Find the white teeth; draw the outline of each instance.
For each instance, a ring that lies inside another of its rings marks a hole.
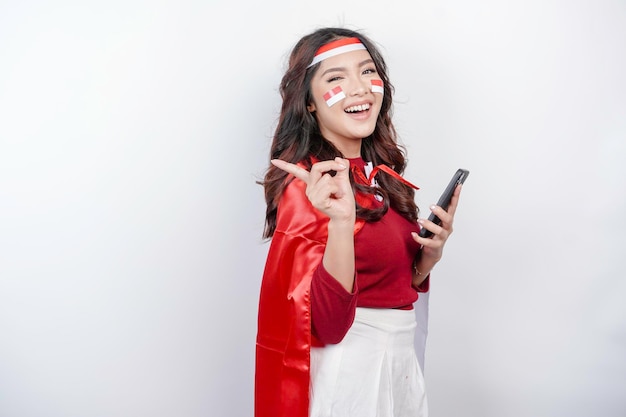
[[[345,109],[345,112],[356,112],[368,110],[370,107],[370,105],[368,104],[362,104],[364,105],[359,105],[350,107]]]

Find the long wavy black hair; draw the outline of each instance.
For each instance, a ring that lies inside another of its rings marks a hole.
[[[401,175],[406,167],[406,149],[398,143],[396,131],[392,122],[392,97],[395,89],[389,80],[385,61],[373,42],[366,36],[356,31],[343,28],[328,27],[319,29],[301,38],[294,47],[289,57],[288,66],[280,85],[282,104],[280,115],[271,145],[270,159],[280,159],[294,163],[302,163],[309,169],[315,160],[327,160],[343,156],[335,146],[321,135],[316,118],[306,107],[312,100],[310,88],[311,79],[321,64],[307,68],[319,48],[334,40],[347,37],[356,37],[363,43],[374,61],[377,71],[385,86],[382,105],[374,132],[362,140],[361,155],[365,161],[371,161],[373,165],[386,164]],[[355,182],[353,175],[350,175],[353,191],[368,194],[380,194],[383,198],[383,205],[372,208],[366,208],[357,203],[356,212],[357,217],[370,221],[377,221],[385,214],[390,206],[396,210],[404,217],[412,221],[417,220],[419,210],[414,201],[414,190],[387,174],[381,173],[376,176],[379,187],[369,187]],[[288,184],[285,180],[288,174],[284,171],[270,164],[262,181],[257,182],[264,187],[267,208],[263,238],[271,238],[275,232],[278,204],[283,191]]]

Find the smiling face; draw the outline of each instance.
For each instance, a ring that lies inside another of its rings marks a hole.
[[[343,153],[345,157],[360,157],[361,140],[374,132],[383,100],[382,87],[382,81],[377,72],[375,64],[367,50],[362,49],[336,55],[323,60],[311,80],[312,101],[307,107],[310,112],[314,112],[322,135]]]

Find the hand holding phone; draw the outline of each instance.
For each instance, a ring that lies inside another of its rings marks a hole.
[[[452,178],[444,191],[440,197],[438,201],[437,205],[441,207],[445,210],[447,210],[457,185],[463,184],[469,174],[469,171],[465,169],[458,169]],[[425,228],[423,226],[419,232],[420,237],[426,238],[430,237],[434,234]],[[441,220],[432,212],[428,218],[428,220],[438,225],[441,225]]]

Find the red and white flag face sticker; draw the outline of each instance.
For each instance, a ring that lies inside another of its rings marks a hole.
[[[384,89],[383,82],[382,80],[374,79],[372,80],[371,81],[371,91],[374,93],[384,94]]]
[[[329,107],[330,107],[340,101],[346,97],[345,94],[342,89],[341,86],[336,86],[336,87],[326,93],[325,93],[323,97]]]

